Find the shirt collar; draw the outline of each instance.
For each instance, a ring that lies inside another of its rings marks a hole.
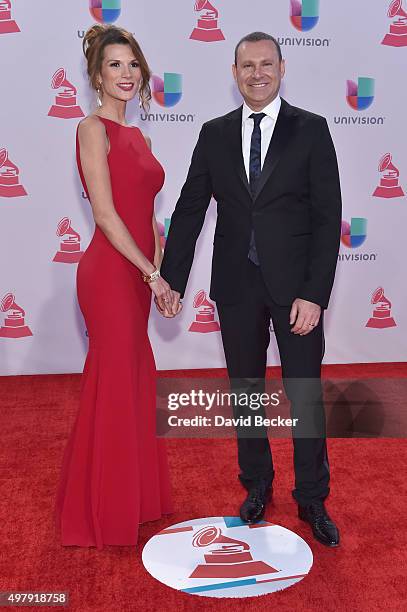
[[[260,111],[264,113],[275,121],[276,121],[278,116],[281,105],[281,99],[278,94],[275,99],[264,108]],[[243,104],[242,117],[242,122],[245,122],[254,111],[244,102]]]

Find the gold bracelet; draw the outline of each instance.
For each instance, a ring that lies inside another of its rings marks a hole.
[[[142,274],[142,278],[144,282],[149,283],[153,282],[153,281],[157,280],[158,277],[160,277],[160,271],[156,268],[150,275]]]

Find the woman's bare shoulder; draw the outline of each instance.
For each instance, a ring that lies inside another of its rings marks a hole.
[[[103,123],[96,115],[92,114],[93,115],[89,115],[80,121],[78,125],[78,135],[83,138],[95,138],[97,139],[105,135],[105,127]]]

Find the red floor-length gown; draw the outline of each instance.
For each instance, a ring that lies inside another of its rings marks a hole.
[[[148,317],[151,305],[151,289],[143,281],[139,270],[115,249],[97,226],[94,235],[78,266],[77,279],[78,301],[86,322],[89,339],[89,349],[84,368],[79,412],[65,451],[55,509],[57,525],[63,545],[96,546],[99,550],[105,545],[133,545],[137,543],[139,523],[155,520],[173,511],[171,500],[165,441],[156,437],[155,382],[155,362],[147,332]],[[164,183],[164,171],[149,149],[140,130],[135,127],[127,127],[101,117],[110,143],[108,162],[115,208],[139,247],[150,261],[154,259],[155,243],[152,222],[154,199]],[[77,163],[84,188],[88,194],[81,167],[77,136]]]

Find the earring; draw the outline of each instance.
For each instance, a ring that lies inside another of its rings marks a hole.
[[[140,86],[138,91],[139,99],[139,106],[141,110],[143,107],[143,96],[141,92],[141,86]]]
[[[100,107],[102,106],[101,94],[101,90],[99,85],[96,89],[96,98],[97,106]]]

